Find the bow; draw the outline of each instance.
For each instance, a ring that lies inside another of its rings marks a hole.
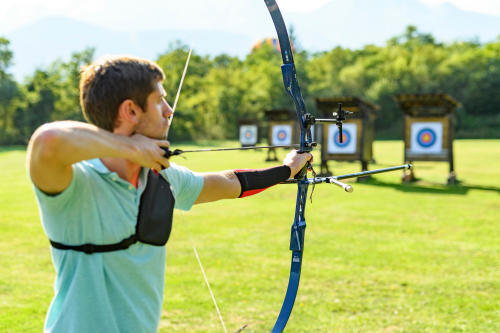
[[[290,249],[292,253],[290,275],[286,294],[280,312],[273,328],[272,332],[282,332],[287,323],[293,308],[298,289],[300,279],[306,222],[304,217],[309,182],[307,180],[307,172],[308,164],[295,176],[298,185],[295,214],[293,223],[291,228]],[[297,114],[297,118],[300,128],[300,134],[299,153],[310,152],[315,144],[313,141],[310,128],[313,123],[306,111],[305,104],[302,96],[297,78],[296,70],[289,38],[285,23],[275,0],[264,0],[271,16],[278,36],[283,62],[281,67],[285,89],[294,102]]]
[[[412,168],[410,164],[337,176],[325,177],[316,177],[313,170],[313,178],[307,178],[307,170],[312,168],[309,162],[304,167],[295,177],[284,182],[286,184],[297,184],[297,195],[294,219],[291,227],[290,248],[292,254],[289,280],[284,300],[279,314],[271,333],[283,332],[293,308],[297,293],[300,279],[306,222],[305,217],[305,209],[309,184],[328,183],[340,186],[347,192],[353,192],[352,187],[339,181],[348,178],[355,178],[379,173]],[[333,119],[317,119],[306,111],[305,103],[303,99],[297,77],[292,50],[287,30],[276,0],[264,0],[273,22],[278,36],[283,63],[281,67],[285,90],[292,99],[295,105],[298,123],[300,127],[300,144],[288,146],[298,148],[299,153],[311,152],[316,145],[312,138],[310,127],[316,123],[334,123],[338,126],[340,143],[342,140],[342,123],[351,112],[341,109],[343,105],[339,104],[337,112],[332,113]],[[258,146],[256,147],[185,150],[176,149],[172,151],[168,148],[164,148],[167,157],[188,153],[269,148],[275,148],[279,146]],[[190,49],[174,105],[174,111],[182,85],[191,53]],[[207,280],[205,275],[205,280],[209,289],[223,327],[227,331]],[[244,329],[248,325],[244,325],[238,332]],[[198,260],[203,273],[203,268]],[[193,246],[196,255],[196,250]]]
[[[328,183],[340,186],[347,192],[354,191],[350,185],[340,182],[339,179],[354,178],[379,173],[411,168],[411,164],[338,176],[326,177],[316,177],[309,162],[294,178],[283,183],[296,183],[298,187],[294,220],[291,228],[290,249],[292,253],[290,275],[286,293],[280,312],[271,333],[283,332],[292,311],[297,293],[300,279],[306,222],[304,217],[308,188],[308,184]],[[285,89],[292,99],[295,105],[300,131],[299,153],[310,152],[316,145],[312,138],[310,127],[316,123],[334,123],[338,126],[340,143],[342,141],[342,123],[351,112],[342,109],[342,104],[338,104],[338,110],[332,114],[333,119],[317,119],[306,111],[304,100],[301,94],[296,72],[291,45],[285,23],[275,0],[264,0],[272,19],[278,36],[283,62],[281,67]],[[309,167],[313,172],[313,178],[307,178],[307,171]]]

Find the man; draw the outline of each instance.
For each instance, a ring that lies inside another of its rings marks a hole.
[[[162,304],[165,262],[165,244],[169,237],[173,207],[188,211],[193,204],[247,196],[258,192],[298,173],[312,156],[291,151],[284,160],[284,165],[258,171],[246,170],[225,171],[200,174],[169,162],[164,150],[170,143],[164,139],[172,111],[165,99],[166,94],[162,86],[164,75],[158,65],[146,60],[124,57],[110,59],[90,66],[82,71],[80,83],[80,100],[83,112],[89,123],[67,121],[45,124],[35,131],[28,146],[28,170],[39,207],[43,226],[52,246],[52,258],[56,270],[55,295],[48,311],[45,326],[45,332],[155,332],[158,328]]]

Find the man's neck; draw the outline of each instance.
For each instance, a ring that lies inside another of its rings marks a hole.
[[[141,166],[130,161],[126,159],[116,158],[101,158],[102,163],[112,172],[116,172],[120,178],[130,183],[136,187],[138,186],[138,180],[141,170]]]

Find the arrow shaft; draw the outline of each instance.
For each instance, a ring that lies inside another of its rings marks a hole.
[[[203,152],[224,151],[246,150],[266,149],[281,148],[297,148],[300,146],[296,144],[295,145],[269,146],[262,146],[246,147],[226,148],[209,148],[205,149],[187,150],[181,150],[182,153],[188,153]]]

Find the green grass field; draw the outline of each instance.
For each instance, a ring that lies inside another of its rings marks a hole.
[[[377,332],[384,333],[407,332],[500,332],[500,140],[456,140],[455,145],[455,164],[460,185],[446,186],[447,162],[415,162],[415,172],[420,181],[412,184],[401,184],[401,171],[377,175],[367,183],[350,182],[355,191],[348,195],[335,185],[316,185],[312,204],[308,201],[306,210],[307,224],[301,283],[293,312],[287,326],[286,332]],[[234,332],[244,325],[249,324],[243,332],[269,332],[279,312],[288,282],[290,261],[289,234],[295,208],[296,186],[280,185],[250,198],[199,205],[186,213],[176,212],[173,232],[167,247],[167,263],[164,308],[159,332],[223,332],[193,252],[191,241],[196,245],[229,332]],[[0,151],[0,332],[41,332],[53,291],[54,270],[51,263],[49,243],[42,230],[35,201],[25,171],[25,148],[5,148]],[[254,168],[267,166],[264,151],[190,154],[172,159],[197,171],[211,171],[234,168]],[[370,169],[403,163],[403,147],[400,141],[375,142],[374,153],[377,163]],[[359,171],[359,163],[342,163],[331,161],[330,166],[336,174]],[[228,147],[236,142],[223,142]],[[278,151],[282,159],[285,151]]]

